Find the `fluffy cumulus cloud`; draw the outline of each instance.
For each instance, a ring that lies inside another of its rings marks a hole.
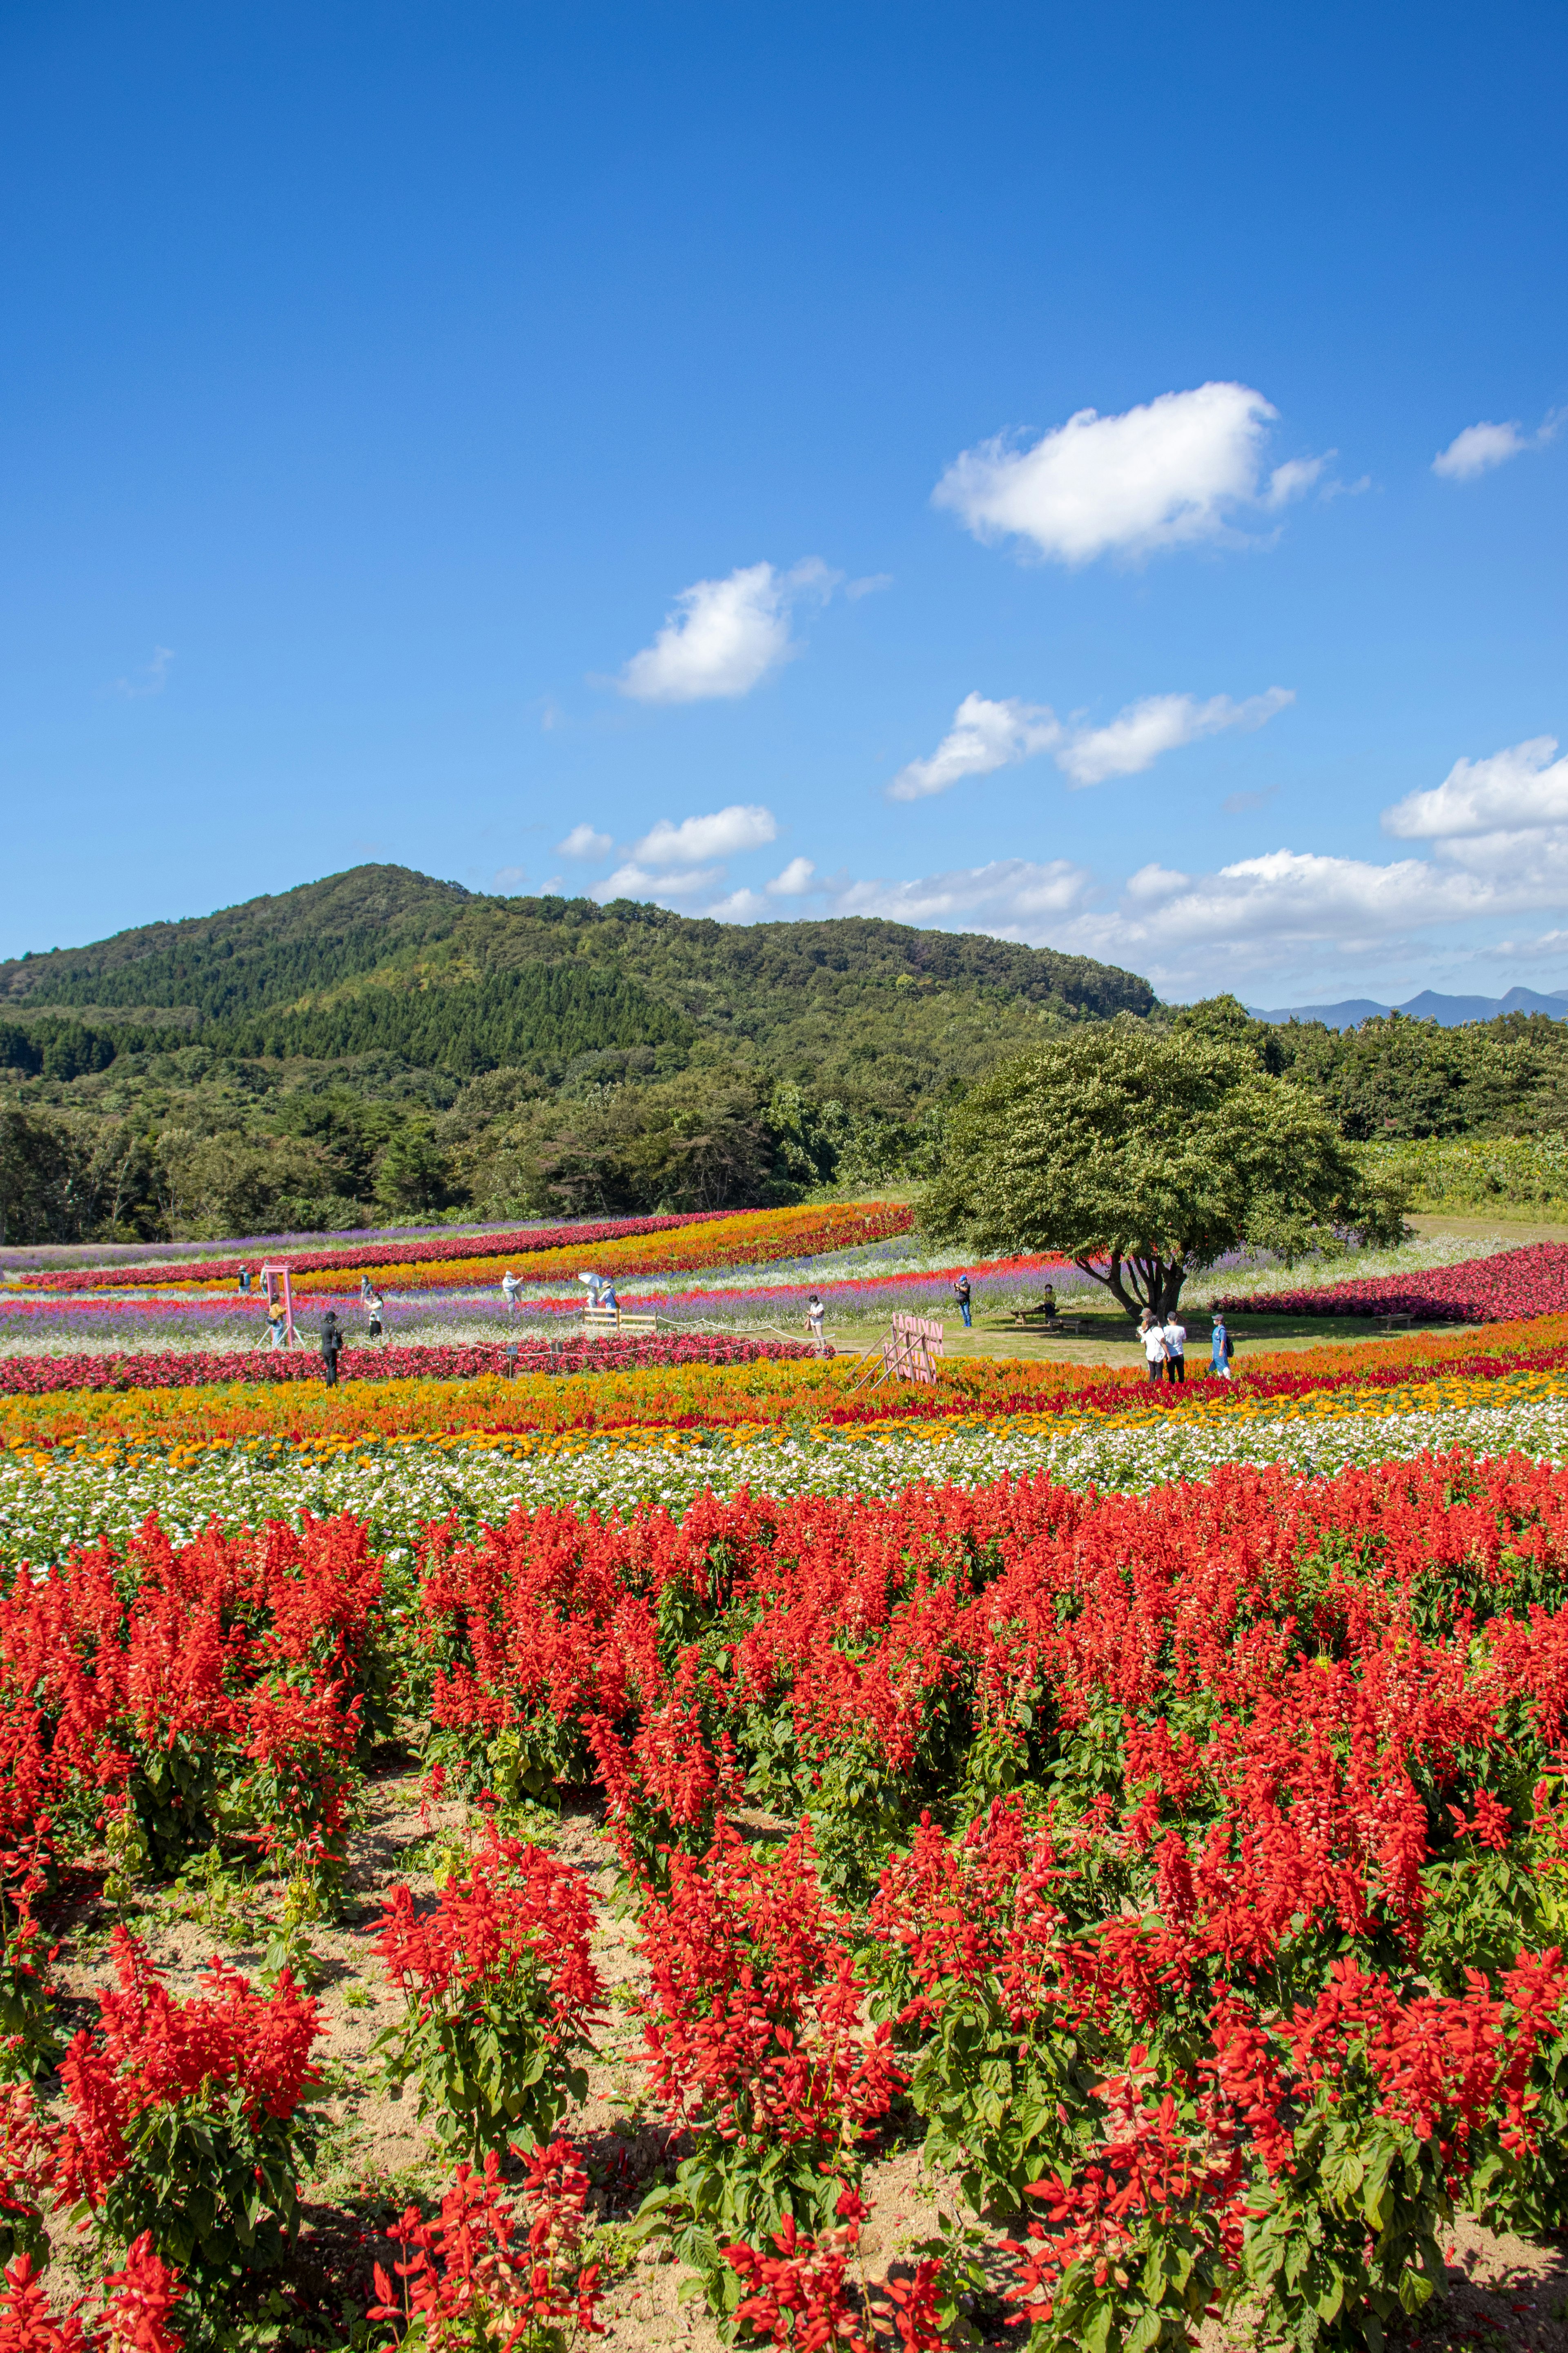
[[[778,826],[771,811],[759,805],[731,805],[713,814],[689,817],[678,824],[664,818],[634,846],[633,855],[637,860],[691,867],[770,844],[777,838]]]
[[[887,787],[889,800],[910,801],[940,794],[966,776],[984,775],[1025,759],[1059,741],[1063,730],[1049,709],[1014,700],[991,700],[973,691],[958,706],[952,729],[930,757],[909,763]]]
[[[1257,730],[1295,700],[1292,691],[1275,688],[1237,703],[1223,694],[1202,701],[1187,693],[1150,696],[1129,707],[1105,727],[1076,733],[1057,753],[1058,764],[1074,786],[1083,786],[1144,771],[1163,753],[1227,730]]]
[[[1468,481],[1523,453],[1542,448],[1554,439],[1568,417],[1568,412],[1552,411],[1534,433],[1526,434],[1517,420],[1500,423],[1482,421],[1462,430],[1432,461],[1432,470],[1442,479],[1457,481]]]
[[[622,897],[648,900],[688,913],[711,913],[731,920],[752,920],[767,906],[756,892],[729,892],[725,859],[773,844],[778,834],[777,820],[765,806],[735,804],[712,813],[690,816],[679,822],[664,818],[631,847],[629,857],[593,890],[592,895],[602,902]],[[796,860],[784,871],[787,876],[807,861]]]
[[[1135,558],[1232,534],[1237,512],[1254,506],[1275,509],[1303,494],[1320,480],[1323,459],[1288,459],[1264,479],[1265,443],[1278,412],[1261,394],[1238,383],[1211,382],[1190,391],[1168,393],[1120,415],[1105,417],[1086,407],[1029,446],[997,437],[959,455],[932,493],[935,503],[954,512],[975,536],[989,543],[1013,538],[1048,558],[1074,566],[1110,554]]]
[[[1541,736],[1479,760],[1459,759],[1441,785],[1431,790],[1411,794],[1383,814],[1383,829],[1396,839],[1436,840],[1453,846],[1471,838],[1568,825],[1568,756],[1557,757],[1556,739]]]
[[[1135,966],[1172,993],[1206,989],[1279,973],[1356,969],[1404,954],[1428,961],[1455,926],[1487,923],[1533,911],[1556,912],[1568,901],[1568,765],[1552,738],[1537,738],[1479,759],[1460,759],[1439,786],[1410,795],[1383,813],[1383,828],[1394,839],[1430,845],[1429,854],[1381,862],[1281,849],[1194,876],[1148,864],[1128,879],[1115,905],[1087,907],[1053,942]],[[1561,956],[1537,940],[1532,954]]]
[[[1056,938],[1065,919],[1084,905],[1093,883],[1088,871],[1068,860],[1033,862],[1015,858],[909,881],[869,881],[847,883],[835,892],[830,912],[836,915],[872,915],[925,927],[979,930],[1016,939]]]
[[[705,903],[726,882],[725,870],[721,866],[665,871],[647,868],[633,859],[616,867],[607,877],[593,886],[590,896],[603,904],[622,897],[672,906],[682,912],[708,912]]]
[[[606,856],[614,846],[612,837],[599,832],[590,824],[584,821],[574,827],[563,839],[555,845],[557,852],[576,859],[595,860]]]
[[[1223,694],[1205,700],[1175,693],[1148,697],[1126,708],[1102,728],[1063,724],[1047,706],[968,695],[956,710],[952,729],[929,758],[910,763],[887,787],[888,799],[910,801],[940,794],[966,777],[988,774],[1048,750],[1072,786],[1080,787],[1145,771],[1162,754],[1223,731],[1258,729],[1295,700],[1293,691],[1273,688],[1237,703]]]
[[[1408,795],[1383,813],[1387,834],[1423,849],[1383,862],[1283,847],[1202,873],[1147,861],[1119,883],[1070,860],[1010,859],[908,879],[823,875],[801,855],[760,886],[735,886],[722,860],[772,844],[779,829],[769,810],[742,806],[655,827],[593,894],[603,902],[624,894],[736,923],[778,919],[782,902],[807,899],[830,915],[876,915],[921,926],[980,932],[1088,955],[1144,973],[1168,998],[1232,988],[1256,1001],[1280,1004],[1345,993],[1359,972],[1374,981],[1397,960],[1429,972],[1436,954],[1495,956],[1504,923],[1532,913],[1546,923],[1516,934],[1510,953],[1542,962],[1560,977],[1568,952],[1568,760],[1543,736],[1456,764],[1439,785]],[[1160,728],[1130,724],[1144,706],[1132,706],[1110,773],[1127,773],[1127,762],[1217,725],[1260,723],[1271,697],[1243,703],[1194,703]],[[1085,755],[1090,736],[1070,739]]]
[[[805,896],[816,888],[816,871],[814,862],[803,855],[790,860],[779,874],[770,880],[763,888],[770,896],[777,898],[790,898]]]
[[[791,637],[791,611],[803,596],[827,596],[839,578],[814,557],[784,573],[766,561],[738,569],[722,579],[700,580],[680,593],[652,644],[630,658],[618,681],[620,692],[637,701],[666,704],[744,696],[800,649]]]

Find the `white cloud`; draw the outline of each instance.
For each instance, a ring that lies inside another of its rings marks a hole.
[[[1328,462],[1337,452],[1331,450],[1320,457],[1289,460],[1272,469],[1263,503],[1270,509],[1278,509],[1306,494],[1320,480]]]
[[[659,704],[743,696],[799,649],[789,635],[793,603],[810,591],[826,598],[839,580],[818,558],[809,558],[783,574],[767,562],[740,568],[722,579],[700,581],[681,592],[653,644],[630,658],[618,682],[620,691],[630,698]]]
[[[496,871],[493,880],[496,889],[503,893],[515,894],[527,881],[527,871],[520,866],[508,866]]]
[[[1163,753],[1207,736],[1233,729],[1254,731],[1295,701],[1293,691],[1275,688],[1238,703],[1221,694],[1204,702],[1184,693],[1148,697],[1129,707],[1105,727],[1077,733],[1056,754],[1057,764],[1077,787],[1096,785],[1111,777],[1141,773]]]
[[[1568,824],[1568,756],[1553,758],[1559,747],[1554,737],[1539,737],[1479,760],[1459,759],[1439,787],[1410,795],[1383,814],[1383,830],[1395,838],[1452,842],[1463,838]]]
[[[1551,411],[1534,434],[1525,434],[1517,420],[1500,423],[1482,421],[1462,430],[1432,461],[1432,470],[1443,479],[1459,481],[1470,480],[1521,454],[1542,448],[1554,439],[1568,418],[1568,411]]]
[[[748,888],[740,888],[694,911],[711,920],[738,923],[755,922],[764,917],[776,918],[777,911],[764,896]]]
[[[117,694],[128,699],[142,699],[161,694],[166,686],[169,668],[175,657],[173,649],[156,645],[150,661],[137,673],[116,680],[103,691]]]
[[[620,897],[685,906],[689,901],[700,900],[723,884],[726,873],[721,866],[662,872],[648,869],[633,860],[617,867],[611,874],[593,886],[589,895],[602,903]]]
[[[594,860],[605,856],[614,846],[612,837],[597,831],[586,821],[578,824],[555,846],[557,852],[576,859]]]
[[[1076,788],[1144,771],[1161,754],[1225,730],[1258,728],[1295,700],[1293,691],[1273,688],[1238,703],[1223,694],[1203,702],[1189,694],[1153,695],[1126,708],[1100,729],[1064,727],[1048,707],[1015,700],[993,701],[973,692],[958,706],[952,729],[931,757],[908,764],[887,788],[887,798],[908,802],[940,794],[966,776],[987,774],[1050,750],[1057,765]]]
[[[782,871],[764,885],[767,894],[775,897],[795,897],[804,895],[814,888],[816,873],[815,862],[803,856],[797,856],[789,861]]]
[[[720,859],[737,841],[715,839],[701,867],[689,859],[702,839],[668,823],[647,838],[659,851],[656,862],[638,863],[644,846],[593,892],[602,902],[623,894],[733,923],[778,918],[780,902],[812,892],[833,915],[877,915],[920,926],[977,931],[1095,956],[1145,974],[1167,998],[1233,988],[1262,1002],[1300,1002],[1360,991],[1389,996],[1385,976],[1398,962],[1415,976],[1394,997],[1431,979],[1437,960],[1495,958],[1503,926],[1521,915],[1544,915],[1551,929],[1516,947],[1520,958],[1568,962],[1568,765],[1551,738],[1538,738],[1480,759],[1459,761],[1438,787],[1408,796],[1384,814],[1390,834],[1433,844],[1428,854],[1402,856],[1385,864],[1284,847],[1200,873],[1145,861],[1115,890],[1073,861],[1012,859],[910,879],[820,878],[802,857],[761,888],[732,888]]]
[[[1262,394],[1237,383],[1212,382],[1190,391],[1168,393],[1122,414],[1106,417],[1086,408],[1022,448],[1000,436],[960,455],[938,483],[932,501],[955,512],[973,535],[988,543],[1016,536],[1052,560],[1076,565],[1110,553],[1136,557],[1229,534],[1234,511],[1257,502],[1276,507],[1312,487],[1325,460],[1292,459],[1273,470],[1266,490],[1260,487],[1263,444],[1278,413]]]
[[[694,866],[770,844],[777,838],[777,822],[766,807],[732,805],[712,814],[689,817],[678,824],[663,818],[633,849],[633,858],[640,861],[653,861],[674,866]]]
[[[1040,927],[1081,907],[1092,885],[1088,871],[1065,860],[1041,863],[1004,859],[975,869],[955,871],[912,881],[869,881],[847,884],[836,892],[830,912],[836,915],[875,915],[907,923],[942,928],[964,927],[1016,938],[1042,935]]]
[[[907,802],[943,792],[964,776],[985,774],[1025,759],[1058,742],[1062,731],[1051,710],[1016,700],[992,701],[972,691],[958,707],[952,729],[931,757],[909,764],[886,789],[889,799]]]

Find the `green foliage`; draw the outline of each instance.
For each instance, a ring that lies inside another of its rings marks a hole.
[[[1373,1142],[1359,1148],[1368,1178],[1391,1177],[1407,1189],[1413,1208],[1510,1212],[1550,1210],[1561,1214],[1568,1206],[1568,1139],[1558,1134],[1415,1138],[1397,1142]]]
[[[1353,1030],[1333,1031],[1320,1023],[1274,1025],[1284,1071],[1318,1095],[1348,1139],[1366,1141],[1560,1131],[1568,1125],[1568,1025],[1544,1015],[1514,1014],[1452,1028],[1395,1013],[1369,1019]]]
[[[125,2168],[104,2193],[97,2219],[106,2243],[126,2243],[149,2230],[161,2254],[179,2267],[205,2306],[220,2307],[243,2288],[247,2274],[283,2265],[298,2228],[300,2179],[315,2160],[320,2118],[300,2107],[283,2119],[249,2105],[245,2086],[210,2084],[183,2099],[153,2101],[127,2121]]]
[[[921,1199],[921,1224],[935,1240],[969,1240],[986,1252],[1058,1251],[1105,1282],[1128,1313],[1173,1306],[1184,1278],[1245,1240],[1291,1255],[1336,1245],[1336,1228],[1351,1227],[1373,1237],[1390,1222],[1390,1204],[1373,1201],[1328,1117],[1305,1092],[1267,1074],[1248,1045],[1219,1043],[1197,1029],[1162,1030],[1121,1020],[1077,1031],[995,1073],[952,1115],[944,1171]]]
[[[624,902],[481,898],[398,868],[371,867],[188,923],[151,925],[92,946],[0,963],[0,1063],[28,1130],[9,1155],[0,1136],[0,1238],[20,1242],[338,1229],[462,1207],[498,1217],[769,1204],[826,1184],[877,1185],[935,1168],[946,1103],[1000,1060],[1069,1023],[1153,1008],[1148,984],[1107,965],[978,936],[925,933],[867,918],[736,927]]]
[[[503,2155],[513,2140],[529,2146],[548,2141],[569,2103],[584,2098],[587,2079],[576,2055],[589,2045],[588,2023],[598,2000],[598,1982],[588,1957],[591,1912],[582,1876],[531,1847],[493,1833],[468,1872],[447,1881],[436,1913],[421,1920],[405,1886],[393,1890],[377,1947],[405,1995],[405,2012],[374,2043],[384,2080],[396,2097],[410,2080],[417,2084],[418,2114],[429,2118],[437,2137],[479,2162],[489,2149]]]

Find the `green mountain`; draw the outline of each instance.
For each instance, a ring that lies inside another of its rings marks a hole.
[[[930,1155],[943,1105],[999,1060],[1061,1024],[1154,1010],[1149,984],[1112,966],[981,936],[922,931],[869,918],[730,926],[632,902],[484,897],[395,866],[368,866],[199,919],[142,926],[91,945],[0,962],[0,1060],[13,1119],[29,1118],[64,1168],[88,1156],[116,1171],[110,1218],[99,1179],[0,1176],[13,1239],[70,1223],[134,1231],[285,1220],[346,1224],[391,1210],[555,1210],[788,1198],[808,1186],[915,1173]]]

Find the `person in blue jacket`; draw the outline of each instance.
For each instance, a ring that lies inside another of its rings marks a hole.
[[[1214,1322],[1211,1339],[1211,1377],[1232,1378],[1230,1366],[1234,1345],[1223,1317],[1217,1314]]]

